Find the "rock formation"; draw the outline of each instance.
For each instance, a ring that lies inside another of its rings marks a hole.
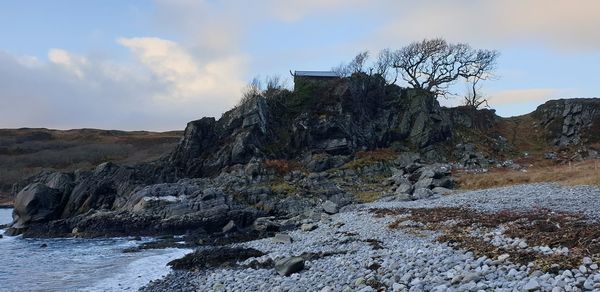
[[[389,85],[380,76],[357,75],[324,84],[314,83],[296,87],[294,91],[276,90],[249,98],[219,118],[204,118],[188,123],[182,140],[174,151],[158,161],[131,166],[103,163],[91,171],[77,171],[69,173],[43,173],[31,179],[17,197],[11,235],[25,232],[25,236],[107,236],[137,234],[183,233],[201,229],[205,232],[218,232],[242,229],[253,224],[256,218],[264,216],[296,216],[317,210],[332,213],[350,203],[377,199],[383,196],[390,200],[414,200],[450,193],[454,183],[450,176],[450,164],[429,164],[454,158],[474,167],[481,167],[491,162],[473,144],[465,143],[456,147],[466,136],[479,138],[483,147],[503,154],[512,150],[510,143],[495,130],[502,121],[492,110],[477,111],[469,108],[443,109],[431,93]],[[549,129],[554,143],[560,146],[597,142],[600,107],[597,100],[560,101],[546,103],[531,115],[539,118],[540,125]]]

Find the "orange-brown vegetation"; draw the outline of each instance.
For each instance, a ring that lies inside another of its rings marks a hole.
[[[480,189],[498,187],[527,183],[548,182],[555,182],[566,185],[600,185],[600,160],[588,160],[590,161],[575,162],[560,164],[554,164],[548,161],[544,162],[533,162],[534,166],[527,168],[526,171],[520,171],[502,168],[494,168],[486,173],[454,173],[458,180],[459,189]]]
[[[484,255],[490,258],[494,259],[503,254],[509,254],[511,261],[522,264],[533,262],[540,268],[547,271],[556,271],[567,268],[577,268],[583,257],[588,256],[596,259],[600,259],[600,244],[597,239],[600,238],[600,223],[589,223],[583,215],[566,213],[554,212],[544,209],[538,209],[519,212],[506,210],[491,214],[478,212],[472,209],[444,207],[440,208],[402,209],[375,209],[371,211],[376,217],[393,216],[402,216],[388,225],[389,229],[409,229],[413,233],[415,228],[425,230],[433,230],[443,233],[436,240],[448,243],[453,246],[471,251],[478,255]],[[517,238],[524,239],[529,246],[547,246],[551,248],[561,248],[566,247],[570,250],[568,254],[554,254],[548,255],[517,247],[505,246],[495,246],[481,238],[473,235],[472,231],[476,229],[486,232],[492,231],[500,226],[506,227],[504,236],[508,238]],[[425,224],[420,227],[401,224],[408,220]]]

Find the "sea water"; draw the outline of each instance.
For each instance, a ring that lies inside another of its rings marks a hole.
[[[128,238],[90,239],[63,238],[59,239],[25,239],[20,236],[12,237],[4,235],[0,240],[0,291],[135,291],[150,281],[163,277],[171,270],[165,265],[170,261],[181,257],[191,251],[184,249],[169,249],[149,250],[132,253],[123,253],[123,249],[138,245],[142,242],[153,240],[145,237],[142,241],[135,241]],[[12,209],[0,209],[0,224],[11,223]],[[5,232],[0,229],[0,234]]]

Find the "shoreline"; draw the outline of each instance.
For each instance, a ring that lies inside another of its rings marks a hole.
[[[527,214],[532,210],[542,210],[545,217],[560,214],[579,214],[595,222],[600,222],[600,187],[566,187],[553,184],[529,184],[501,188],[466,192],[430,200],[381,202],[357,205],[342,212],[304,223],[316,225],[316,229],[297,230],[287,233],[293,240],[283,244],[270,238],[230,245],[232,247],[257,249],[265,255],[244,260],[236,266],[227,268],[218,267],[198,270],[176,270],[161,280],[151,281],[142,291],[163,291],[171,287],[186,290],[276,291],[280,290],[297,291],[313,290],[322,291],[374,291],[384,287],[388,291],[405,291],[412,289],[443,291],[448,289],[461,290],[536,290],[551,291],[555,286],[568,291],[575,288],[589,290],[600,289],[600,271],[598,267],[598,251],[593,249],[579,258],[578,247],[544,245],[536,241],[535,236],[527,237],[528,241],[516,238],[501,225],[483,228],[476,222],[471,225],[461,225],[464,218],[446,216],[448,210],[460,215],[466,212],[477,212],[486,220],[508,215],[507,210],[514,210]],[[287,277],[278,275],[270,264],[283,258],[297,257],[308,253],[325,255],[319,257],[305,258],[305,268]],[[458,245],[444,238],[445,226],[466,229],[470,242],[480,245]],[[569,261],[554,263],[552,267],[541,265],[545,260],[571,255],[575,256]],[[416,217],[422,209],[439,212],[441,221],[433,221],[434,216]],[[522,254],[535,255],[536,261],[523,260]],[[503,221],[510,225],[524,221],[516,217],[515,222]],[[565,230],[557,230],[551,235],[561,235]],[[493,247],[494,253],[480,247]],[[544,235],[550,231],[536,231]]]

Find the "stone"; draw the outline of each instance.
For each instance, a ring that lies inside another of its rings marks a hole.
[[[527,291],[531,291],[536,290],[541,288],[541,287],[537,280],[533,279],[531,279],[523,286],[523,290]]]
[[[432,192],[437,194],[444,195],[449,195],[453,193],[453,191],[444,187],[434,187],[432,190]]]
[[[322,204],[322,207],[323,211],[329,214],[335,214],[339,212],[339,206],[335,203],[331,201],[328,200]]]
[[[480,279],[480,275],[477,273],[467,273],[469,274],[465,274],[462,280],[463,283],[468,283],[472,281],[476,282]]]
[[[287,234],[281,233],[277,233],[272,239],[274,243],[290,244],[294,241],[293,240],[291,236]]]
[[[431,197],[433,194],[433,193],[430,189],[424,188],[418,188],[420,189],[416,189],[413,193],[413,198],[416,199],[423,199]]]
[[[318,226],[316,224],[308,223],[304,223],[306,224],[302,224],[300,229],[305,232],[308,232],[317,229]]]
[[[433,185],[433,178],[423,178],[416,182],[414,186],[415,190],[424,188],[426,189],[430,189]]]
[[[50,188],[43,184],[39,183],[35,183],[25,187],[22,191],[18,193],[14,203],[13,218],[14,220],[10,227],[16,229],[25,228],[31,223],[36,223],[47,222],[51,220],[59,218],[62,210],[62,198],[63,194],[58,190]]]
[[[409,183],[403,183],[398,186],[397,187],[395,191],[396,194],[410,194],[413,190],[413,186]]]
[[[504,261],[510,257],[510,255],[508,254],[503,254],[497,257],[499,258],[496,258],[500,261]]]
[[[305,265],[304,259],[301,257],[290,257],[288,258],[280,259],[275,262],[275,269],[279,275],[284,276],[288,276],[294,273],[299,272],[304,269]]]
[[[255,230],[265,232],[265,231],[270,232],[275,232],[280,230],[281,226],[280,224],[274,221],[274,217],[258,217],[260,218],[256,218],[252,225],[252,226]]]
[[[237,230],[237,226],[233,220],[231,220],[222,228],[222,232],[224,233],[228,233],[233,232]]]

